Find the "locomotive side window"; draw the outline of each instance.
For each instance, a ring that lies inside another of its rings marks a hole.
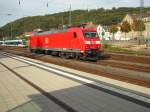
[[[98,36],[97,32],[84,32],[84,37],[87,38],[97,38]]]
[[[74,38],[77,38],[77,35],[75,31],[73,34]]]

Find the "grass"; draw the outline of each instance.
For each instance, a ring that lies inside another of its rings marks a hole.
[[[117,47],[115,47],[109,44],[104,44],[103,47],[104,51],[109,52],[119,53],[126,54],[139,55],[145,55],[145,53],[140,51],[135,51],[123,48]]]

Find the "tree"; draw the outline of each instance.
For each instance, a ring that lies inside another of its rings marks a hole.
[[[109,32],[112,33],[113,33],[113,38],[114,40],[114,35],[118,30],[117,25],[111,25],[109,28]]]
[[[116,24],[120,23],[126,14],[131,12],[137,14],[139,13],[139,8],[131,8],[124,7],[120,8],[106,9],[101,8],[97,10],[93,10],[95,9],[89,11],[85,10],[76,10],[72,11],[72,25],[77,25],[86,22],[92,21],[93,23],[100,24],[104,26],[109,26],[113,24],[115,25]],[[13,28],[12,30],[13,36],[17,36],[21,34],[23,32],[29,32],[33,30],[33,29],[40,28],[38,27],[45,29],[43,30],[48,30],[52,28],[57,28],[58,26],[58,25],[62,24],[62,16],[63,18],[63,24],[66,25],[68,24],[68,11],[64,11],[66,12],[54,13],[56,14],[50,14],[43,16],[42,16],[24,17],[14,21],[12,24],[13,24]],[[0,29],[3,29],[3,32],[6,37],[9,37],[10,33],[10,28],[11,24],[10,23],[1,27]],[[150,9],[150,7],[144,7],[143,13],[145,13],[149,11]]]
[[[132,25],[132,29],[135,31],[141,32],[139,35],[139,36],[138,40],[140,45],[142,38],[140,37],[144,37],[142,35],[142,31],[146,30],[145,29],[145,25],[143,21],[139,20],[134,20]]]
[[[113,9],[115,12],[116,8],[117,7],[112,7],[112,11]]]
[[[0,40],[3,40],[4,38],[5,33],[3,29],[0,29]]]
[[[130,32],[131,30],[131,25],[126,21],[124,21],[121,26],[121,31],[124,32],[125,32],[125,36],[126,38],[126,33]]]
[[[135,31],[144,31],[145,29],[145,25],[143,21],[139,20],[134,20],[132,25],[132,29]]]
[[[3,32],[1,28],[0,30],[0,38],[4,37],[3,36]]]

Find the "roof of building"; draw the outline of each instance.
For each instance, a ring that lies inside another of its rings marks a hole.
[[[144,13],[141,15],[139,14],[127,14],[134,19],[138,19],[141,18],[142,15],[142,19],[143,18],[150,17],[150,13]]]

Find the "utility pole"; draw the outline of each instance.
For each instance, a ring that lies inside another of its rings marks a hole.
[[[12,24],[14,23],[10,23],[10,35],[9,40],[10,38],[13,39],[12,33],[13,35],[13,29]],[[12,16],[12,14],[7,14],[7,16]]]
[[[144,5],[144,0],[140,0],[140,14],[142,14],[142,12]]]
[[[72,17],[71,8],[71,4],[70,2],[69,14],[69,26],[73,25],[72,24]]]
[[[64,26],[64,18],[62,14],[62,30]]]
[[[13,28],[12,24],[14,23],[10,23],[11,25],[11,41],[13,38],[13,32],[12,29],[13,31],[12,26]]]
[[[10,26],[10,28],[8,28],[8,32],[4,32],[4,31],[2,31],[2,36],[4,41],[5,40],[5,35],[7,37],[7,36],[11,36],[11,33],[12,33],[12,26]],[[9,13],[8,14],[3,13],[2,14],[0,13],[0,15],[4,15],[4,16],[12,16],[12,14],[9,14]],[[11,25],[11,24],[10,24]]]
[[[143,14],[144,2],[144,0],[140,0],[140,19],[142,22]],[[142,27],[141,27],[139,40],[139,44],[142,44],[144,39],[144,37],[142,33]]]

